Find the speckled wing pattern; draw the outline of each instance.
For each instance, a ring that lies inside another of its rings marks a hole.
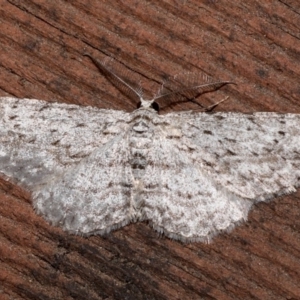
[[[33,203],[36,211],[50,222],[70,232],[84,235],[103,234],[132,222],[146,220],[158,231],[170,237],[184,242],[205,241],[222,231],[229,230],[245,219],[253,203],[270,199],[282,194],[294,192],[300,183],[300,116],[295,114],[257,113],[251,115],[236,113],[205,113],[187,112],[159,115],[152,109],[141,108],[131,113],[26,99],[0,98],[0,172],[28,188],[33,194]]]
[[[71,232],[82,234],[103,233],[126,224],[130,221],[130,209],[126,187],[119,188],[118,184],[126,182],[126,163],[128,166],[128,158],[125,153],[121,151],[124,135],[120,129],[126,131],[129,114],[125,112],[101,109],[58,103],[50,103],[43,101],[30,99],[0,98],[0,172],[11,179],[19,183],[33,192],[33,203],[36,211],[47,219],[51,224],[58,225]]]
[[[46,178],[48,182],[51,177],[57,177],[70,167],[77,164],[85,157],[91,154],[94,150],[113,138],[117,134],[115,126],[119,129],[120,124],[126,123],[126,119],[127,113],[121,111],[105,110],[82,106],[59,103],[51,103],[39,100],[29,99],[21,99],[5,97],[0,99],[0,172],[15,180],[24,186],[30,188],[39,184],[43,184]]]
[[[154,141],[149,160],[149,164],[143,181],[145,186],[144,195],[143,211],[146,219],[150,220],[154,228],[170,237],[184,241],[209,241],[211,237],[222,231],[229,230],[242,221],[246,220],[250,208],[256,202],[265,201],[280,195],[295,192],[300,183],[300,115],[292,114],[264,113],[247,114],[235,113],[216,113],[212,114],[190,112],[186,113],[171,113],[165,116],[161,128],[164,133]]]

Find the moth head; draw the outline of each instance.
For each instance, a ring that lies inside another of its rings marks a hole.
[[[153,109],[158,112],[159,111],[159,107],[158,103],[153,100],[145,100],[142,98],[140,98],[140,102],[138,103],[137,108]]]

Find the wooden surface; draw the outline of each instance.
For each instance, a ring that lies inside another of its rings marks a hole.
[[[232,80],[238,84],[200,98],[203,103],[212,103],[227,96],[231,99],[216,108],[220,111],[252,112],[268,111],[300,113],[300,5],[298,0],[268,1],[183,0],[171,1],[92,1],[0,0],[0,96],[8,95],[126,110],[132,111],[137,103],[120,95],[83,54],[88,53],[101,60],[111,56],[134,78],[139,75],[147,88],[162,82],[166,76],[188,72],[203,72],[220,80]],[[158,235],[145,223],[132,224],[105,237],[96,236],[85,238],[68,234],[48,224],[33,211],[29,192],[2,179],[0,185],[0,299],[229,299],[300,299],[300,192],[256,205],[249,215],[249,220],[229,233],[225,233],[215,238],[211,244],[194,243],[185,245]],[[174,106],[168,110],[198,108],[191,103]]]

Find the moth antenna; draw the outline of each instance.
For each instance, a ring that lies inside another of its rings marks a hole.
[[[221,82],[216,82],[199,85],[191,86],[193,87],[183,88],[175,91],[167,92],[166,92],[155,97],[154,98],[153,100],[161,100],[171,98],[172,102],[179,102],[188,100],[196,103],[199,104],[198,102],[194,101],[194,99],[201,95],[205,93],[211,92],[219,89],[225,85],[230,84],[235,84],[234,82],[226,81],[219,81]]]
[[[84,54],[84,56],[86,56],[90,58],[90,59],[101,72],[111,81],[116,88],[128,97],[132,99],[137,99],[135,100],[140,101],[142,98],[143,94],[143,90],[140,84],[138,85],[137,89],[136,89],[125,80],[121,77],[114,73],[107,65],[107,60],[104,61],[104,63],[100,62],[88,54]]]

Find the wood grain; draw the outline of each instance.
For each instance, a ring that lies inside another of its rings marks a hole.
[[[216,110],[245,112],[266,111],[300,113],[300,89],[299,85],[300,67],[300,4],[296,1],[242,1],[206,0],[148,1],[144,0],[110,1],[92,1],[0,0],[0,96],[8,95],[126,110],[131,112],[136,106],[135,102],[121,95],[83,54],[88,53],[101,60],[111,56],[134,80],[140,78],[149,92],[168,76],[188,72],[203,72],[217,79],[235,81],[237,85],[228,86],[216,93],[206,95],[200,99],[204,103],[212,103],[227,96],[231,98]],[[0,184],[0,299],[248,299],[300,299],[300,192],[257,205],[249,215],[249,220],[231,232],[220,235],[210,244],[194,243],[187,245],[160,236],[144,223],[132,224],[105,237],[96,236],[87,238],[70,235],[48,224],[33,211],[31,204],[30,193],[2,178]],[[186,103],[176,105],[168,110],[195,109],[195,104]]]

